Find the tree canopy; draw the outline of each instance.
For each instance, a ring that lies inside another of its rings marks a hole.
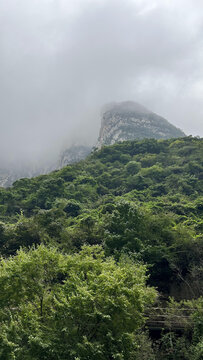
[[[153,303],[156,293],[154,289],[146,286],[146,266],[136,264],[125,256],[116,263],[113,258],[106,258],[101,247],[97,246],[86,246],[78,253],[71,255],[63,255],[54,248],[49,248],[42,245],[28,251],[19,250],[17,255],[9,259],[2,259],[0,265],[0,319],[1,323],[0,334],[0,359],[89,359],[131,359],[136,352],[137,346],[135,332],[143,323],[143,314],[145,307]]]

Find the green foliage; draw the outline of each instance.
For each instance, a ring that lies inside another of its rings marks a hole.
[[[79,214],[81,210],[81,207],[79,203],[74,200],[69,200],[66,204],[63,210],[64,210],[64,211],[68,216],[77,217]]]
[[[133,161],[129,161],[126,166],[125,168],[127,172],[127,174],[132,175],[136,174],[137,173],[138,173],[141,168],[141,166],[139,162]]]
[[[147,294],[146,281],[144,265],[136,266],[128,260],[124,260],[126,254],[142,264],[147,264],[149,273],[148,284],[155,286],[165,298],[172,294],[177,300],[188,299],[196,299],[203,296],[203,192],[203,168],[202,164],[203,148],[202,139],[190,137],[162,140],[148,139],[124,142],[96,151],[85,160],[65,167],[58,171],[31,179],[23,179],[16,181],[10,189],[0,189],[0,253],[9,260],[2,260],[0,302],[1,329],[0,334],[1,343],[0,350],[2,359],[131,359],[181,359],[181,351],[185,359],[202,359],[202,304],[195,313],[192,334],[179,336],[172,331],[165,333],[159,343],[154,345],[146,333],[141,330],[143,315],[144,299],[136,295],[139,287],[139,293]],[[36,250],[22,251],[15,256],[19,248],[29,248],[40,245]],[[143,281],[140,289],[137,273]],[[104,253],[94,245],[102,245]],[[84,244],[91,245],[83,250]],[[131,287],[135,293],[130,293]]]
[[[124,256],[117,264],[112,258],[105,259],[103,251],[100,247],[84,247],[80,253],[73,255],[63,255],[55,249],[50,249],[42,246],[27,252],[20,250],[16,256],[7,260],[2,259],[0,266],[0,319],[1,323],[0,336],[0,359],[69,359],[108,359],[112,358],[125,359],[131,359],[137,348],[138,336],[133,335],[136,329],[140,327],[144,320],[143,313],[145,306],[151,304],[155,298],[156,293],[152,288],[146,287],[146,268],[142,265],[137,265]]]

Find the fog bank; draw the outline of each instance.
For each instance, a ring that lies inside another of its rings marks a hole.
[[[52,161],[58,154],[61,149],[73,143],[93,144],[98,136],[100,124],[100,108],[107,102],[131,100],[142,104],[165,118],[188,134],[203,136],[203,23],[203,2],[196,0],[133,0],[31,0],[1,0],[0,5],[0,143],[0,166],[25,162]]]

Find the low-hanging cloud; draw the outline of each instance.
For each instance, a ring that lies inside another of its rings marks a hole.
[[[0,112],[0,164],[42,159],[48,157],[55,157],[62,145],[77,141],[94,143],[99,130],[99,110],[104,103],[114,101],[133,100],[139,102],[165,117],[188,134],[203,136],[203,70],[202,66],[203,56],[203,3],[197,0],[153,0],[1,0],[0,5],[0,97],[1,101]]]

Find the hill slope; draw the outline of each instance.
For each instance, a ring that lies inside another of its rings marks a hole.
[[[178,278],[189,276],[188,269],[192,266],[191,255],[195,264],[203,254],[203,245],[201,236],[202,226],[202,211],[203,169],[202,165],[203,143],[201,139],[186,137],[181,139],[129,141],[109,147],[105,147],[100,151],[93,153],[88,159],[66,167],[58,171],[31,179],[23,179],[16,181],[10,189],[0,189],[0,215],[3,222],[1,226],[1,254],[14,254],[17,248],[43,242],[55,243],[66,251],[72,251],[81,247],[83,243],[96,244],[103,243],[107,253],[116,254],[123,250],[134,252],[144,261],[154,266],[151,272],[151,280],[161,291],[179,296],[177,288]],[[182,294],[186,291],[191,298],[193,290],[184,288],[182,280]],[[176,251],[183,251],[183,257],[176,257]]]
[[[160,140],[150,139],[122,142],[95,152],[85,160],[49,174],[30,179],[21,179],[8,189],[0,188],[0,253],[7,258],[0,261],[0,295],[1,307],[0,350],[1,358],[10,359],[15,351],[19,360],[29,355],[36,358],[63,359],[65,353],[67,358],[75,359],[75,353],[82,359],[102,359],[118,357],[125,359],[167,359],[171,357],[197,360],[201,358],[202,330],[203,260],[203,168],[202,164],[203,146],[202,139],[187,137],[178,139]],[[154,309],[150,307],[157,294],[149,285],[155,286],[164,302],[157,302]],[[149,318],[147,324],[150,333],[144,331],[143,324],[148,314]],[[171,301],[166,307],[166,300],[170,294],[179,302]],[[156,341],[148,336],[153,330],[154,325]],[[25,249],[15,254],[21,246]],[[111,334],[109,344],[106,335]],[[146,279],[146,265],[149,275]],[[160,338],[157,347],[157,334]]]

